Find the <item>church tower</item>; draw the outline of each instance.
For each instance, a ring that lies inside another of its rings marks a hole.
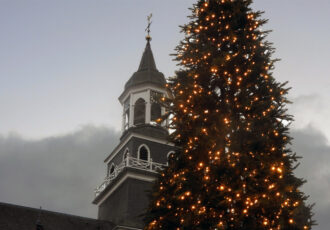
[[[165,87],[166,81],[163,74],[157,70],[150,43],[151,39],[148,33],[146,46],[138,69],[130,78],[125,85],[123,93],[119,96],[119,100],[123,108],[122,127],[122,135],[119,143],[104,161],[107,166],[107,174],[103,183],[96,189],[94,202],[98,207],[98,219],[111,221],[117,225],[117,229],[142,229],[144,225],[140,215],[144,213],[149,203],[148,191],[150,191],[158,173],[162,168],[166,167],[168,157],[175,148],[167,139],[169,133],[165,127],[167,120],[160,124],[154,122],[159,118],[165,114],[165,109],[158,102],[161,97],[168,97],[169,93]]]

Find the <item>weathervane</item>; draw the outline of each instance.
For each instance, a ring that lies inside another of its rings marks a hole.
[[[147,36],[146,37],[147,41],[150,41],[151,40],[150,31],[150,27],[152,23],[151,19],[152,17],[152,13],[148,16],[147,17],[148,25],[146,29],[144,30],[147,31]]]

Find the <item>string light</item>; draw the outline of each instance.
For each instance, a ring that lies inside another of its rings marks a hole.
[[[170,165],[163,177],[155,204],[161,214],[150,222],[146,229],[166,229],[166,217],[178,225],[170,229],[193,229],[201,223],[216,223],[207,229],[239,229],[241,223],[245,225],[243,217],[253,221],[257,215],[259,224],[269,230],[285,229],[286,224],[292,225],[297,229],[310,229],[312,222],[310,217],[302,218],[305,222],[299,223],[293,214],[300,208],[304,208],[303,196],[298,189],[302,181],[292,176],[293,165],[296,159],[286,147],[290,140],[287,134],[283,121],[291,121],[291,117],[286,115],[283,107],[286,100],[287,89],[275,81],[271,73],[274,61],[269,59],[273,51],[268,43],[264,41],[266,33],[259,28],[266,22],[260,18],[260,13],[250,11],[246,0],[199,0],[193,10],[191,22],[183,27],[186,37],[177,48],[177,59],[182,69],[168,85],[175,98],[171,107],[174,114],[170,126],[174,131],[172,135],[174,142],[181,147],[176,162]],[[211,207],[211,201],[222,206],[218,209]],[[162,213],[165,207],[171,211]]]

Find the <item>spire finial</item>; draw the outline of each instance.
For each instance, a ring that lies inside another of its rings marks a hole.
[[[151,39],[150,32],[150,27],[152,23],[151,19],[152,17],[152,13],[148,16],[147,17],[148,24],[146,29],[144,30],[147,31],[146,41],[147,39],[148,43]]]

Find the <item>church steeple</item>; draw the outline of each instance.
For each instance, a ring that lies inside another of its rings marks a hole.
[[[144,124],[155,124],[155,120],[165,114],[165,109],[160,106],[156,101],[158,99],[163,96],[168,95],[168,93],[165,87],[166,83],[164,75],[157,70],[150,42],[151,38],[149,34],[146,38],[147,40],[146,46],[143,53],[138,70],[130,78],[125,85],[125,88],[119,99],[124,108],[123,115],[123,131],[127,130],[138,125],[140,126]]]
[[[147,84],[162,88],[165,86],[166,82],[165,78],[163,74],[157,70],[153,54],[151,48],[150,41],[152,40],[150,34],[150,27],[152,23],[151,18],[152,18],[152,14],[151,14],[147,17],[148,21],[148,25],[145,31],[147,32],[146,38],[147,42],[146,46],[143,53],[138,70],[137,70],[127,82],[125,85],[125,89],[122,95],[126,93],[130,88],[135,88],[140,85],[144,84],[145,85]]]
[[[130,88],[132,88],[138,86],[142,84],[149,84],[161,87],[165,86],[166,82],[165,78],[163,74],[157,70],[152,50],[151,49],[150,41],[148,40],[144,51],[141,59],[140,64],[138,69],[127,82],[125,85],[125,90],[123,94]]]
[[[142,57],[140,63],[138,70],[139,71],[146,71],[144,70],[153,71],[157,71],[158,73],[153,55],[151,48],[150,41],[148,40]]]
[[[162,126],[166,125],[167,121],[163,122],[160,127],[156,120],[165,114],[165,109],[159,104],[159,99],[164,96],[169,96],[169,93],[165,86],[166,82],[164,75],[157,69],[150,42],[151,40],[150,32],[151,18],[151,14],[148,18],[148,26],[146,30],[148,33],[146,37],[147,41],[138,69],[125,84],[124,92],[120,95],[119,100],[123,106],[123,134],[132,128],[144,129],[148,126],[152,126],[165,135],[168,135],[167,131]]]
[[[169,121],[164,121],[159,125],[159,118],[165,115],[165,109],[159,101],[161,97],[170,97],[170,92],[165,88],[166,81],[163,74],[157,70],[150,43],[151,41],[150,33],[151,16],[149,16],[147,29],[146,44],[138,69],[125,84],[124,92],[120,95],[119,100],[123,108],[123,130],[120,142],[117,146],[108,156],[105,160],[107,167],[107,175],[104,181],[96,190],[96,196],[93,203],[98,205],[99,209],[98,219],[103,220],[107,220],[116,224],[118,229],[128,230],[131,229],[143,229],[144,225],[141,216],[145,211],[148,206],[149,200],[148,195],[146,191],[151,189],[159,171],[165,167],[167,162],[167,158],[174,150],[173,144],[169,143],[167,139],[169,133],[166,124]]]

